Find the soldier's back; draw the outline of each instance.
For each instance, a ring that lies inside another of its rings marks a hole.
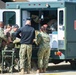
[[[47,33],[43,32],[41,33],[40,34],[42,38],[41,39],[40,47],[44,48],[48,48],[46,47],[50,48],[50,37]]]

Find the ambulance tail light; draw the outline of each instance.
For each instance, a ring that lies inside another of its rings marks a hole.
[[[55,51],[55,55],[60,56],[62,55],[62,52],[61,51],[57,51],[56,53]]]

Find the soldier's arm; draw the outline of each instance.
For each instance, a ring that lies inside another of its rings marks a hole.
[[[7,41],[7,39],[3,32],[0,33],[0,38],[1,38],[5,41]]]
[[[16,38],[13,42],[14,44],[19,43],[20,43],[20,39],[18,38]]]
[[[41,34],[39,34],[37,35],[37,39],[36,42],[37,40],[37,45],[39,45],[42,39]]]
[[[20,30],[19,28],[15,34],[16,37],[21,38],[20,34],[21,32],[21,27]]]

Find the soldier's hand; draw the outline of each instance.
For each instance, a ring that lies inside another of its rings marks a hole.
[[[36,42],[36,39],[33,39],[33,42]]]

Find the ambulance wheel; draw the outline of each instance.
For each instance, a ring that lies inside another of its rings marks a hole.
[[[71,64],[71,68],[74,70],[76,70],[76,61],[72,61]]]

